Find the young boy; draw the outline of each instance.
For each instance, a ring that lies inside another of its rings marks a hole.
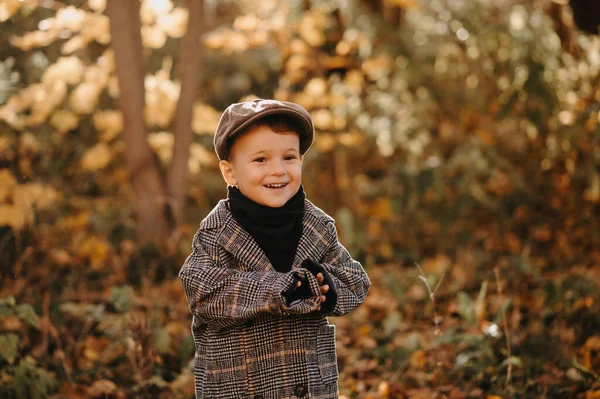
[[[302,398],[321,399],[338,397],[338,374],[335,347],[335,327],[328,324],[327,315],[341,316],[358,307],[364,300],[370,287],[370,282],[360,263],[354,260],[338,241],[334,220],[306,199],[301,183],[303,157],[314,139],[313,121],[305,108],[293,103],[269,99],[229,105],[220,119],[214,138],[215,149],[220,161],[220,169],[228,187],[228,198],[220,201],[202,222],[193,240],[193,249],[179,273],[193,318],[192,327],[196,350],[194,366],[196,399],[235,398],[269,399]]]

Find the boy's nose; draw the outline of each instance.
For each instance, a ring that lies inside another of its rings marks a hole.
[[[271,174],[277,176],[285,174],[285,170],[284,166],[282,162],[274,162],[272,165]]]

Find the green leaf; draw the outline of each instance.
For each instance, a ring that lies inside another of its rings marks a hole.
[[[508,366],[509,364],[518,367],[522,367],[522,363],[519,357],[513,356],[511,356],[503,361],[501,365],[504,367]]]
[[[18,335],[13,333],[9,333],[5,334],[0,334],[0,354],[9,364],[13,364],[16,358],[18,346],[20,339]]]
[[[475,321],[475,310],[473,300],[466,293],[462,291],[458,293],[458,311],[465,321]]]
[[[14,307],[16,303],[15,297],[14,296],[10,296],[5,298],[0,299],[0,306],[3,306]]]
[[[119,312],[126,312],[130,311],[133,307],[133,289],[129,286],[125,286],[123,287],[113,287],[111,291],[110,301],[115,307]]]
[[[0,305],[0,319],[2,319],[8,316],[14,315],[14,311],[12,307],[9,307],[4,305]]]
[[[36,313],[32,306],[29,304],[21,304],[16,307],[15,310],[16,315],[22,320],[28,323],[37,329],[40,329],[40,317]]]
[[[28,356],[16,366],[12,385],[15,391],[17,399],[41,399],[48,398],[51,390],[55,388],[56,384],[55,379],[52,375],[45,370],[41,368],[36,367],[35,360]]]
[[[79,303],[67,302],[60,305],[60,310],[63,312],[80,319],[84,319],[91,318],[97,321],[102,321],[104,314],[104,305],[81,304]]]
[[[160,388],[164,388],[168,387],[169,384],[160,376],[158,375],[153,375],[149,382],[150,387],[151,386],[155,386]]]
[[[156,348],[159,353],[164,354],[168,352],[170,347],[171,342],[171,338],[168,332],[164,329],[159,329],[154,332],[154,343]]]

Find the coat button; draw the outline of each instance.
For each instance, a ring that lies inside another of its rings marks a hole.
[[[298,397],[302,398],[306,396],[308,392],[307,393],[307,388],[303,385],[297,385],[295,389],[295,395]]]

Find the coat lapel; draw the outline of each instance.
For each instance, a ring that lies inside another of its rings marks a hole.
[[[320,262],[321,261],[330,245],[332,235],[326,225],[308,209],[303,218],[303,231],[296,253],[293,264],[293,268],[301,267],[301,263],[305,260],[310,258],[316,262]]]
[[[250,271],[260,271],[275,270],[255,239],[234,219],[229,210],[225,207],[223,211],[223,227],[217,239],[218,243],[238,261],[240,269]],[[307,204],[302,223],[303,230],[293,262],[292,268],[299,268],[304,260],[311,259],[317,262],[321,261],[330,245],[333,238],[331,233],[324,222],[311,211],[311,205]]]
[[[224,226],[217,240],[219,244],[237,260],[241,269],[249,271],[253,270],[258,271],[275,270],[270,262],[254,238],[245,230],[241,226],[233,217],[228,210],[227,215],[224,222]]]

